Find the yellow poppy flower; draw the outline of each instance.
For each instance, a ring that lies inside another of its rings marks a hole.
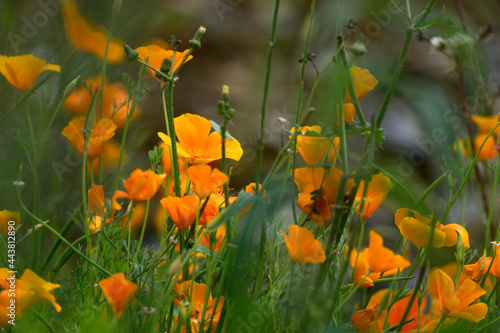
[[[5,235],[7,235],[9,231],[9,226],[13,226],[14,228],[18,228],[17,227],[20,222],[20,213],[7,210],[2,210],[4,211],[0,211],[0,232]],[[15,223],[8,223],[12,221]]]
[[[50,70],[51,71],[60,72],[61,68],[59,65],[47,64],[45,60],[36,57],[30,54],[30,55],[13,56],[11,57],[0,55],[0,71],[12,86],[22,91],[28,90],[34,83],[38,77],[42,72]]]
[[[405,208],[399,208],[395,215],[395,223],[400,230],[403,236],[419,247],[425,247],[429,245],[429,241],[431,230],[431,218],[424,217],[419,212]],[[456,224],[441,225],[437,220],[433,236],[432,247],[449,247],[454,245],[458,242],[458,237],[457,233],[460,234],[462,241],[462,245],[468,248],[470,248],[468,231],[460,225]]]

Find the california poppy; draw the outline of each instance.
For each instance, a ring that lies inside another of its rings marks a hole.
[[[101,99],[96,100],[96,117],[102,116],[102,118],[107,118],[112,119],[119,129],[123,129],[126,123],[127,117],[134,102],[129,96],[127,87],[122,82],[111,83],[106,79],[104,83],[104,88],[102,94],[102,112],[101,109]],[[98,77],[86,79],[86,85],[90,88],[90,92],[84,87],[76,88],[65,100],[63,105],[67,112],[74,116],[86,116],[90,108],[92,101],[92,97],[91,93],[95,93],[100,87],[102,79],[99,75]],[[141,113],[140,105],[136,105],[134,111],[131,121],[135,120]]]
[[[395,255],[393,251],[383,246],[383,239],[379,234],[372,230],[370,232],[369,247],[359,253],[354,249],[352,250],[350,258],[350,263],[352,267],[355,267],[354,274],[354,284],[356,285],[360,284],[358,288],[364,288],[373,286],[373,282],[382,276],[386,276],[394,274],[399,270],[410,266],[410,262],[399,255]]]
[[[175,118],[174,121],[176,135],[179,141],[177,145],[177,150],[179,157],[185,158],[187,163],[192,164],[205,164],[222,158],[222,141],[221,134],[217,132],[210,133],[212,125],[206,118],[196,115],[187,113]],[[225,143],[226,158],[238,161],[241,157],[243,153],[240,143],[235,139],[226,138]],[[167,146],[171,145],[171,138],[164,133],[158,132],[159,137],[165,142]]]
[[[331,212],[330,205],[335,204],[338,189],[342,172],[341,170],[334,168],[327,170],[323,168],[297,168],[294,173],[294,180],[300,191],[297,202],[298,206],[307,214],[310,214],[311,219],[321,227],[323,219],[327,220],[331,218]]]
[[[326,259],[324,248],[320,242],[314,238],[314,236],[312,232],[305,228],[300,227],[296,225],[289,225],[289,237],[281,230],[280,231],[283,237],[291,259],[296,262],[304,264],[305,263],[323,263]]]
[[[96,123],[94,128],[90,134],[90,138],[88,139],[87,150],[87,156],[88,160],[95,160],[102,152],[108,140],[109,140],[115,135],[116,126],[112,120],[103,118]],[[85,117],[80,117],[69,122],[69,124],[63,129],[62,133],[73,145],[82,156],[84,154],[85,146],[85,139],[82,131],[85,127]]]
[[[481,134],[487,134],[498,124],[499,120],[498,121],[498,116],[483,116],[472,114],[471,117],[473,121],[478,127],[478,132]],[[497,137],[500,132],[500,127],[498,127],[493,134]]]
[[[57,284],[53,284],[42,279],[30,269],[26,269],[20,279],[16,279],[7,267],[0,269],[0,285],[3,289],[0,293],[0,326],[7,326],[9,318],[6,314],[14,314],[6,307],[15,302],[15,319],[20,318],[24,312],[36,304],[42,302],[49,302],[53,305],[57,312],[61,312],[61,306],[56,301],[55,297],[50,293],[61,286]],[[15,284],[15,295],[10,291],[12,282]]]
[[[126,279],[124,273],[116,273],[108,278],[100,281],[99,284],[108,303],[111,307],[117,318],[120,318],[127,306],[130,301],[134,296],[138,288],[136,284]]]
[[[214,299],[209,291],[207,295],[207,286],[204,284],[200,284],[189,280],[175,285],[173,290],[178,294],[174,300],[176,305],[182,308],[189,304],[190,317],[189,318],[191,327],[194,332],[209,332],[216,328],[218,325],[225,299],[222,295]]]
[[[296,139],[297,141],[296,145],[297,149],[306,163],[313,168],[315,166],[324,159],[328,149],[331,145],[329,138],[320,135],[322,130],[320,126],[302,126],[304,127],[299,127],[298,132]],[[295,127],[291,129],[292,135],[295,131]]]
[[[155,195],[162,184],[167,175],[163,174],[157,174],[151,170],[143,171],[140,169],[135,169],[131,174],[128,179],[123,181],[123,183],[127,191],[128,192],[120,191],[116,191],[114,195],[114,199],[123,197],[131,200],[135,202],[139,202],[144,201],[151,199]]]
[[[0,55],[0,72],[8,81],[12,86],[22,91],[28,90],[34,83],[38,77],[42,72],[50,70],[51,71],[60,72],[61,68],[59,65],[47,64],[45,60],[36,57],[30,54],[31,55],[12,56],[12,57]]]
[[[64,2],[61,10],[68,40],[74,47],[82,51],[90,53],[101,59],[104,59],[109,32],[104,26],[96,26],[92,23],[87,21],[79,12],[77,5],[73,0],[69,0]],[[114,64],[121,62],[125,57],[125,53],[123,49],[123,41],[112,37],[109,44],[107,56],[107,63]]]
[[[362,216],[363,220],[369,218],[375,211],[384,201],[392,186],[391,180],[387,177],[381,173],[372,176],[370,182],[368,183],[368,187],[364,201]],[[361,182],[355,197],[354,205],[352,205],[356,207],[356,212],[359,213],[360,208],[364,190],[365,182],[363,179]],[[346,188],[349,189],[354,186],[354,181],[350,178],[347,183]]]
[[[2,210],[4,211],[0,211],[0,232],[6,236],[9,232],[9,226],[13,226],[16,229],[19,224],[21,219],[20,217],[20,213],[7,210]]]
[[[488,311],[487,305],[483,303],[476,303],[469,305],[487,292],[471,279],[466,279],[458,288],[455,292],[455,282],[445,273],[441,270],[437,269],[437,286],[440,308],[442,315],[449,317],[455,317],[464,319],[469,321],[478,322],[485,318]]]
[[[400,230],[403,236],[419,247],[424,247],[429,245],[431,230],[431,218],[424,217],[419,212],[405,208],[399,208],[395,215],[395,223]],[[458,239],[457,233],[460,234],[462,241],[462,245],[468,248],[470,248],[468,231],[460,225],[456,224],[441,225],[438,220],[436,221],[433,236],[432,247],[449,247],[454,245],[457,243]]]
[[[190,178],[194,188],[194,192],[202,199],[208,197],[215,190],[227,182],[228,178],[226,174],[217,169],[205,164],[203,164],[190,166],[187,170],[187,172]]]
[[[148,59],[148,64],[153,67],[159,71],[164,60],[165,59],[173,60],[174,52],[173,50],[166,50],[157,45],[146,45],[148,46],[139,47],[135,50],[139,52],[139,57],[144,63]],[[176,52],[175,57],[174,72],[176,72],[182,62],[186,57],[185,62],[187,62],[193,58],[191,54],[186,58],[189,51],[190,50],[186,50],[182,52]],[[155,76],[155,71],[149,68],[149,71],[154,78]]]
[[[197,213],[198,213],[199,199],[194,195],[187,195],[181,198],[177,197],[170,197],[164,198],[160,201],[162,205],[172,220],[175,225],[180,229],[185,229],[189,227],[196,221]]]
[[[366,69],[362,69],[353,65],[350,70],[350,73],[354,88],[355,93],[358,101],[359,101],[367,94],[378,84],[378,80]],[[344,118],[347,123],[352,124],[354,120],[355,108],[350,94],[348,89],[346,89],[345,103],[343,104]]]
[[[379,319],[379,317],[377,305],[373,305],[365,308],[354,313],[351,317],[351,321],[353,324],[353,330],[358,333],[383,333],[383,321]]]

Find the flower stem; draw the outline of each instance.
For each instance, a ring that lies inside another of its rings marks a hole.
[[[260,135],[258,145],[257,163],[256,180],[256,188],[258,189],[260,180],[262,160],[263,155],[264,143],[265,128],[266,110],[268,93],[269,89],[269,85],[272,63],[273,54],[275,43],[276,30],[279,8],[280,4],[280,0],[275,0],[275,4],[270,38],[268,51],[266,73],[264,85],[264,90],[261,113]]]

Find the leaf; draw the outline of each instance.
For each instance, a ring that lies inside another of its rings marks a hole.
[[[423,26],[417,28],[420,30],[423,31],[432,27],[438,23],[438,22],[442,17],[445,11],[445,7],[443,4],[443,10],[433,19],[428,23]]]
[[[212,231],[216,229],[221,225],[225,223],[232,217],[240,213],[241,209],[248,204],[253,203],[261,199],[262,198],[252,193],[248,193],[243,190],[239,193],[237,200],[230,205],[220,213],[207,225],[207,230]]]
[[[215,121],[211,120],[210,121],[214,130],[222,135],[222,131],[220,127]],[[232,141],[234,139],[228,131],[226,129],[225,136],[225,137]]]

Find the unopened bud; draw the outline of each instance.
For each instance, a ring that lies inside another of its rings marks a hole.
[[[170,71],[172,62],[169,58],[165,58],[162,63],[161,68],[160,66],[160,71],[165,74],[168,74]]]
[[[182,266],[182,260],[181,256],[178,256],[172,263],[169,268],[168,273],[170,276],[174,276],[181,270]]]
[[[194,49],[198,49],[201,48],[201,39],[205,33],[206,32],[206,28],[202,26],[197,30],[197,31],[194,37],[189,42],[190,48]]]
[[[124,44],[123,47],[126,54],[126,60],[129,61],[135,61],[138,59],[139,53],[138,51],[134,50],[129,46],[126,44]]]
[[[69,83],[65,89],[64,92],[65,95],[70,95],[76,87],[80,78],[80,74],[79,76]]]
[[[227,113],[228,117],[230,118],[234,117],[236,111],[234,110],[236,109],[230,108]]]

